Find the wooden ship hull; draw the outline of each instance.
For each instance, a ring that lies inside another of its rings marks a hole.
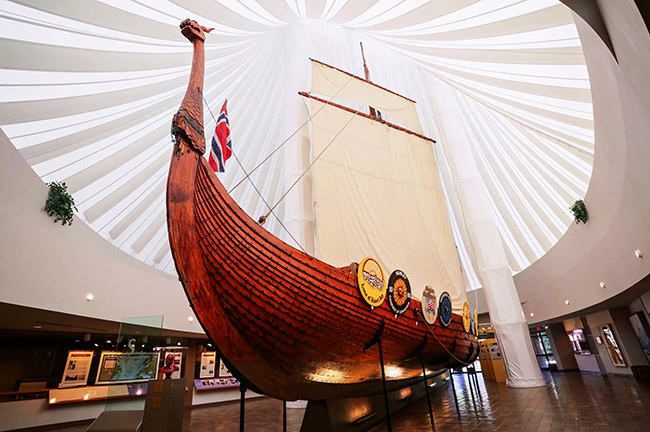
[[[421,355],[428,370],[461,366],[474,360],[478,352],[476,336],[464,331],[461,316],[454,313],[450,326],[446,329],[438,323],[428,327],[419,314],[420,302],[414,299],[408,312],[396,318],[386,304],[371,310],[359,293],[356,274],[327,264],[281,241],[249,217],[230,196],[202,155],[204,148],[201,103],[192,92],[200,94],[203,83],[203,42],[188,38],[194,43],[195,52],[188,93],[173,121],[172,131],[176,139],[168,178],[167,205],[169,239],[178,274],[193,309],[206,333],[216,345],[232,373],[249,388],[283,400],[305,399],[312,400],[369,395],[382,392],[381,372],[377,345],[363,351],[382,326],[382,348],[386,371],[388,392],[422,380]]]

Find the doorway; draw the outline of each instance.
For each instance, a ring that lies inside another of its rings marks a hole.
[[[553,355],[551,344],[545,329],[539,327],[535,330],[531,330],[530,335],[533,347],[539,367],[546,370],[557,371],[557,366],[556,361]]]

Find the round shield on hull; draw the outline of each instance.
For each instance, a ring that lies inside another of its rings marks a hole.
[[[437,317],[438,311],[438,305],[436,295],[434,289],[429,285],[427,285],[423,293],[422,304],[423,314],[425,321],[429,324],[433,325]]]
[[[411,300],[411,289],[409,281],[405,273],[400,270],[395,270],[389,277],[387,293],[389,305],[394,314],[399,315],[404,314],[409,308]]]
[[[450,296],[448,292],[443,292],[440,297],[439,306],[439,320],[442,326],[447,327],[450,325],[452,318],[452,304]]]
[[[372,307],[378,307],[386,300],[385,278],[383,270],[380,264],[375,259],[368,257],[363,260],[359,265],[358,272],[358,283],[360,292],[364,300]]]
[[[471,328],[471,315],[470,308],[466,300],[463,304],[462,316],[463,322],[463,327],[465,331],[466,332],[470,332]]]

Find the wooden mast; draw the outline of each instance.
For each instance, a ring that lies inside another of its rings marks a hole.
[[[365,55],[362,42],[360,42],[361,51],[363,63],[364,72],[366,80],[370,82],[371,82],[369,70],[366,62]]]
[[[371,82],[369,69],[368,69],[365,57],[365,55],[362,42],[360,42],[361,51],[363,63],[364,73],[366,81]],[[370,106],[369,109],[371,118],[377,119],[378,117],[377,112],[374,108]]]

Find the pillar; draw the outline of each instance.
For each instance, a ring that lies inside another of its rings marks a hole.
[[[483,286],[491,320],[505,361],[507,376],[507,385],[511,387],[533,387],[545,385],[531,343],[528,327],[497,226],[495,217],[487,199],[488,192],[482,180],[471,149],[467,132],[461,118],[461,113],[456,101],[457,94],[453,88],[439,79],[428,74],[423,74],[427,90],[427,94],[433,106],[440,134],[440,141],[437,145],[443,145],[454,181],[477,266],[478,274]]]

